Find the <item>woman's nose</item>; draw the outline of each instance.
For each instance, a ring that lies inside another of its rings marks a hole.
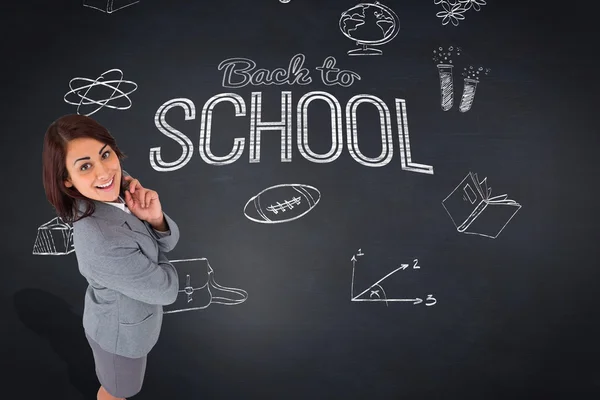
[[[98,164],[95,170],[97,176],[97,180],[103,180],[107,178],[108,176],[108,172],[106,168],[101,164]]]

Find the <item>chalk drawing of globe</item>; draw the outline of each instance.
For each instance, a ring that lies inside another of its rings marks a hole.
[[[370,46],[379,46],[389,42],[398,34],[400,27],[400,22],[396,13],[388,7],[377,1],[373,3],[360,3],[342,13],[339,22],[340,29],[345,36],[352,40],[354,40],[359,48],[348,51],[347,55],[382,55],[382,51]]]

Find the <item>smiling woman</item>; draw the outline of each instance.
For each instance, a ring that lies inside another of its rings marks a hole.
[[[105,127],[89,117],[74,114],[64,116],[52,123],[47,130],[44,141],[43,154],[43,183],[48,201],[54,206],[58,215],[67,222],[73,222],[79,219],[90,215],[94,212],[95,204],[90,200],[109,201],[117,200],[121,186],[121,161],[127,157],[118,147],[115,140]],[[76,200],[86,203],[87,210],[77,218]],[[101,188],[110,182],[110,187]]]
[[[118,197],[118,190],[114,189],[120,187],[121,177],[120,165],[118,157],[114,154],[112,149],[109,145],[90,138],[75,139],[68,143],[67,150],[66,164],[69,176],[64,182],[66,187],[70,188],[74,187],[78,188],[79,192],[89,198],[101,201],[116,201]]]
[[[119,399],[133,396],[141,390],[145,374],[147,355],[157,342],[162,323],[163,305],[173,304],[178,296],[179,282],[177,272],[164,254],[175,248],[179,238],[178,225],[163,211],[157,192],[143,187],[138,181],[121,169],[121,160],[125,157],[106,128],[87,116],[66,115],[53,122],[46,132],[43,149],[43,181],[47,199],[66,222],[72,222],[75,251],[80,272],[89,283],[86,291],[83,318],[83,328],[94,357],[97,375],[101,384],[97,398],[101,400]]]

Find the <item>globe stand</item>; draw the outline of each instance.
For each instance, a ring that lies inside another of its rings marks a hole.
[[[369,45],[358,42],[357,41],[357,45],[363,46],[355,50],[350,50],[346,53],[350,56],[361,56],[382,55],[383,51],[372,47],[368,47],[368,46]]]

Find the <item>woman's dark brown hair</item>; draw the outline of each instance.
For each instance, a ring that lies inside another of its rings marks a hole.
[[[88,216],[94,212],[95,208],[93,202],[84,196],[74,187],[68,188],[63,184],[68,177],[68,172],[66,166],[66,158],[67,146],[70,141],[80,138],[92,138],[111,147],[120,160],[126,159],[126,155],[119,150],[115,140],[106,128],[90,117],[74,114],[60,117],[50,125],[45,133],[42,156],[42,173],[43,183],[47,199],[54,208],[57,214],[64,222],[71,223]],[[79,201],[85,202],[87,206],[84,213],[80,214],[77,207]]]

